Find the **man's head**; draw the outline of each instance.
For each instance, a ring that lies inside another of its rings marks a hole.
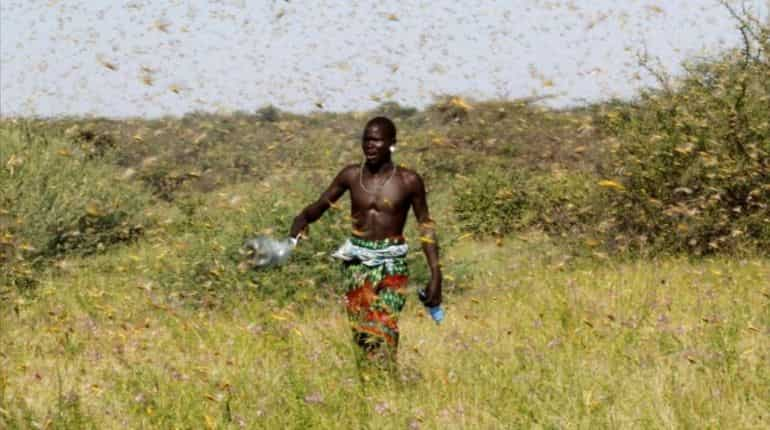
[[[389,161],[392,148],[396,142],[396,128],[393,122],[389,119],[385,117],[376,117],[367,122],[362,138],[362,149],[368,163],[378,164]]]

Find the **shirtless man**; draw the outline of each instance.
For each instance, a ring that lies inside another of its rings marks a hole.
[[[429,215],[424,184],[421,177],[414,171],[396,165],[391,158],[396,142],[396,128],[392,121],[384,117],[377,117],[367,122],[362,139],[362,148],[365,158],[364,163],[344,167],[316,202],[308,206],[294,219],[290,232],[291,237],[296,238],[311,223],[319,219],[328,208],[350,189],[353,236],[333,255],[344,261],[346,291],[346,307],[355,340],[369,359],[385,358],[394,361],[398,343],[398,316],[405,303],[408,272],[405,256],[407,251],[403,233],[409,210],[411,206],[419,223],[422,247],[431,271],[431,279],[420,300],[428,307],[438,306],[441,302],[442,277],[440,267],[434,225]]]

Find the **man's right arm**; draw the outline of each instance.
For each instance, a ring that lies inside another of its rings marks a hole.
[[[331,184],[321,195],[318,200],[305,208],[295,217],[290,230],[290,237],[295,238],[306,229],[309,224],[319,219],[331,205],[339,199],[350,186],[350,178],[351,174],[354,170],[354,166],[351,165],[340,171]]]

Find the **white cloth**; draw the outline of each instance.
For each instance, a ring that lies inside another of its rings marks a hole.
[[[389,271],[393,269],[392,265],[394,258],[404,257],[408,251],[408,244],[394,244],[381,249],[375,250],[355,245],[348,238],[331,256],[341,259],[345,261],[351,261],[356,259],[361,261],[361,263],[369,267],[375,267],[385,264]]]

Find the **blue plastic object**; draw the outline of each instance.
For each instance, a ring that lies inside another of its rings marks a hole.
[[[427,308],[428,311],[434,321],[438,324],[439,324],[443,321],[444,315],[443,309],[439,306],[434,306],[436,307],[431,307]]]
[[[426,310],[434,321],[438,324],[442,322],[444,318],[444,314],[443,310],[440,305],[432,307],[425,306]],[[425,299],[425,292],[421,288],[418,292],[419,297],[423,300]]]

